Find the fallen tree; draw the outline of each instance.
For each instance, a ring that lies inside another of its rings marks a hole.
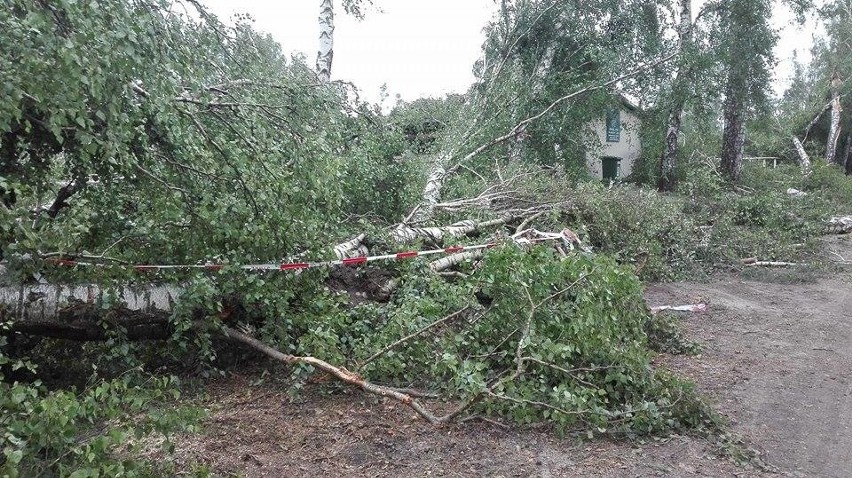
[[[852,216],[835,216],[830,219],[826,227],[826,232],[833,234],[843,234],[852,232]]]
[[[410,224],[421,224],[431,219],[433,212],[440,203],[442,190],[446,180],[466,163],[497,146],[517,139],[532,125],[547,117],[555,111],[569,104],[574,100],[599,90],[605,90],[627,79],[634,77],[671,60],[677,54],[671,54],[638,65],[630,71],[617,77],[594,84],[587,85],[577,89],[554,100],[546,107],[534,114],[518,122],[506,132],[472,148],[470,152],[459,157],[458,151],[460,146],[455,144],[438,154],[433,163],[422,193],[420,202],[402,222],[398,227],[404,230]],[[466,141],[470,138],[463,137],[461,141]]]
[[[20,334],[85,342],[100,341],[117,338],[133,341],[144,340],[167,340],[174,331],[169,319],[171,315],[165,311],[155,310],[142,311],[128,309],[123,307],[104,310],[94,305],[85,305],[69,306],[57,311],[56,315],[48,319],[17,319],[7,322],[5,334]],[[0,313],[0,321],[7,321]]]
[[[90,288],[73,289],[66,295],[75,305],[55,307],[52,320],[33,312],[32,303],[17,302],[25,308],[3,314],[8,333],[32,333],[80,340],[172,338],[187,333],[230,339],[289,366],[295,377],[323,374],[361,390],[406,404],[432,425],[482,414],[497,415],[520,422],[551,420],[563,428],[586,427],[644,432],[665,429],[690,419],[685,405],[696,400],[680,382],[651,373],[642,327],[648,312],[636,276],[607,258],[581,253],[558,254],[553,247],[531,246],[536,234],[525,230],[526,247],[509,240],[503,246],[461,258],[477,260],[463,265],[456,254],[448,257],[453,264],[425,268],[414,261],[398,278],[399,285],[388,304],[366,303],[354,306],[345,316],[328,310],[323,316],[270,319],[250,314],[225,315],[226,307],[203,311],[196,306],[205,302],[189,284],[179,297],[165,289],[166,302],[124,291],[122,296],[141,308],[132,312],[126,304],[103,309],[104,292]],[[448,281],[430,271],[452,268],[464,270],[465,279]],[[421,401],[431,396],[454,404],[439,414]],[[348,336],[347,342],[327,339]]]
[[[811,173],[812,169],[811,162],[809,157],[801,141],[794,135],[792,138],[793,143],[798,155],[800,167],[802,174],[807,175]]]

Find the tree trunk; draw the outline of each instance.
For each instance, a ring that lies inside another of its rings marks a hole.
[[[668,123],[669,124],[665,138],[665,148],[662,154],[661,159],[660,176],[658,184],[659,191],[664,192],[669,192],[674,190],[676,185],[676,171],[678,148],[678,139],[680,131],[683,106],[682,103],[670,111]]]
[[[331,75],[333,52],[334,16],[334,11],[333,0],[322,0],[320,9],[319,24],[319,47],[316,64],[316,68],[319,80],[323,83],[329,82]]]
[[[674,191],[676,184],[676,171],[678,151],[678,140],[680,132],[684,107],[684,76],[688,76],[685,71],[679,69],[673,81],[672,93],[675,98],[675,102],[669,113],[668,126],[664,143],[665,147],[660,160],[660,175],[658,185],[659,190],[665,192]],[[681,0],[681,7],[679,28],[680,46],[680,56],[684,55],[684,47],[692,42],[692,0]]]
[[[734,77],[730,76],[724,106],[724,119],[725,123],[721,155],[721,169],[725,178],[733,183],[739,181],[742,170],[742,163],[745,129],[745,113],[740,90],[734,86]]]
[[[441,193],[447,173],[445,166],[454,153],[452,152],[443,152],[438,157],[433,165],[422,193],[420,203],[410,215],[398,226],[402,228],[406,228],[408,224],[420,224],[431,218],[436,205],[441,201]]]
[[[842,157],[843,165],[845,171],[847,175],[852,174],[852,158],[849,157],[852,153],[852,132],[848,132],[846,138],[844,152]]]
[[[801,141],[795,136],[793,136],[792,140],[797,151],[799,158],[799,162],[801,170],[804,175],[810,174],[812,169],[810,160],[808,155]]]
[[[169,318],[171,307],[181,294],[181,288],[174,286],[159,286],[149,285],[119,288],[117,297],[126,305],[120,308],[105,310],[100,307],[107,291],[96,285],[65,285],[42,284],[0,287],[0,323],[10,319],[9,331],[13,332],[82,341],[104,340],[110,337],[110,331],[120,330],[130,340],[165,339],[171,334]]]
[[[840,100],[840,92],[839,94],[840,80],[836,70],[831,81],[831,91],[832,95],[831,108],[831,118],[829,131],[827,140],[826,153],[826,162],[830,164],[834,163],[842,165],[845,158],[837,156],[837,145],[840,135],[840,124],[842,108]]]
[[[92,341],[105,341],[117,334],[132,341],[145,340],[164,340],[170,337],[173,332],[168,313],[157,311],[142,312],[125,309],[116,309],[104,310],[97,306],[87,304],[67,308],[60,311],[54,319],[47,320],[13,321],[7,330],[12,333],[54,338],[83,342]]]

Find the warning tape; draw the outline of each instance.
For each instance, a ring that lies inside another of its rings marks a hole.
[[[399,261],[413,259],[419,257],[442,254],[450,255],[463,252],[487,249],[497,247],[499,243],[482,244],[463,246],[452,246],[447,248],[418,251],[405,251],[392,254],[369,256],[360,256],[331,261],[309,262],[251,264],[235,266],[240,269],[248,271],[299,271],[307,269],[342,266],[357,266],[371,262],[392,260]],[[202,264],[175,264],[159,265],[139,264],[135,265],[127,264],[113,264],[81,261],[58,258],[50,258],[45,261],[58,266],[77,267],[113,267],[134,269],[140,272],[162,270],[185,270],[198,269],[216,271],[226,268],[225,264],[206,263]],[[517,242],[521,244],[530,244],[563,239],[554,235],[554,237],[548,237],[522,240]]]

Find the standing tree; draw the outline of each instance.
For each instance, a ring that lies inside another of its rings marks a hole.
[[[852,20],[852,0],[835,0],[826,4],[820,12],[821,16],[825,22],[827,37],[825,42],[817,45],[815,49],[814,62],[819,75],[819,81],[823,84],[816,90],[825,92],[824,88],[828,86],[830,98],[830,118],[828,131],[826,139],[826,162],[850,168],[848,164],[848,152],[850,148],[850,138],[847,134],[846,144],[841,154],[837,154],[842,128],[843,113],[844,78],[848,77],[849,73],[852,68],[852,54],[850,54],[850,44],[852,44],[852,28],[850,24]]]
[[[686,100],[686,93],[687,83],[692,80],[688,63],[688,56],[692,47],[692,0],[680,0],[680,12],[678,28],[679,44],[679,54],[678,69],[673,80],[672,95],[672,104],[669,110],[668,119],[668,125],[665,136],[664,147],[660,160],[660,173],[658,187],[660,191],[673,191],[676,184],[676,170],[678,150],[678,143],[681,127],[682,118]]]
[[[598,117],[617,102],[613,91],[631,87],[638,76],[648,74],[673,57],[661,48],[660,11],[666,0],[594,1],[519,0],[501,2],[501,17],[487,29],[483,58],[474,66],[478,81],[470,93],[468,113],[462,133],[449,139],[434,161],[423,191],[421,203],[405,222],[414,223],[427,221],[441,196],[441,191],[448,176],[462,167],[478,166],[471,160],[480,158],[479,170],[497,164],[505,157],[554,165],[583,167],[587,141],[586,126],[591,119]]]
[[[852,163],[849,158],[852,147],[852,119],[842,113],[852,107],[848,97],[849,82],[842,81],[852,72],[852,55],[849,50],[852,43],[852,0],[832,0],[824,4],[818,11],[820,19],[824,22],[826,33],[825,37],[817,40],[812,50],[813,60],[810,65],[807,77],[803,76],[793,85],[798,90],[790,90],[798,96],[783,104],[789,109],[795,109],[796,100],[804,99],[805,107],[799,120],[804,129],[803,143],[809,140],[820,142],[824,140],[825,158],[827,162],[846,167],[847,173],[852,173]]]
[[[474,93],[485,116],[491,119],[491,124],[506,129],[547,107],[552,101],[580,86],[617,77],[649,59],[664,56],[660,19],[665,1],[651,0],[634,0],[616,3],[603,1],[584,2],[532,1],[501,2],[500,18],[488,29],[482,60],[476,71],[479,81]],[[583,101],[552,112],[552,120],[536,124],[524,123],[508,143],[507,156],[513,160],[522,159],[569,166],[573,159],[581,160],[586,148],[584,139],[585,127],[590,120],[602,114],[613,102],[613,90],[637,92],[635,78],[625,78],[603,89],[582,95]]]
[[[334,35],[334,0],[321,0],[320,9],[320,14],[318,19],[319,27],[319,47],[317,56],[316,67],[317,75],[321,83],[326,83],[330,80],[333,57]],[[343,7],[345,12],[360,20],[364,18],[364,7],[372,4],[372,0],[343,0]]]
[[[831,163],[837,163],[843,166],[845,162],[845,157],[836,155],[838,142],[840,135],[840,127],[842,108],[840,97],[840,88],[842,84],[838,71],[835,69],[830,80],[831,102],[831,110],[829,131],[826,148],[826,162]]]
[[[721,47],[724,66],[728,69],[723,109],[724,123],[721,156],[721,171],[728,180],[735,182],[739,180],[741,174],[746,120],[753,111],[767,104],[767,91],[771,75],[771,68],[773,60],[773,48],[777,40],[777,35],[769,25],[772,9],[771,0],[730,0],[724,3],[726,8],[720,10]]]
[[[316,67],[319,80],[324,84],[330,80],[333,55],[334,15],[333,0],[322,0],[320,9],[319,22],[319,48],[317,56]]]

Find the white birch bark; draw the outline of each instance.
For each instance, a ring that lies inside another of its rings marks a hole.
[[[429,264],[430,269],[434,272],[441,272],[453,266],[469,260],[479,259],[484,257],[485,250],[479,249],[478,250],[468,251],[442,258]]]
[[[50,320],[58,316],[60,311],[67,307],[77,304],[96,304],[102,302],[107,291],[95,284],[75,285],[37,284],[33,285],[16,285],[0,287],[0,303],[6,310],[8,317],[19,321],[36,320]],[[168,313],[183,292],[182,286],[145,284],[137,287],[118,287],[116,298],[123,302],[128,310],[144,312],[162,311]]]
[[[828,232],[836,234],[843,234],[847,233],[852,232],[852,216],[836,216],[838,217],[833,217],[828,221],[827,228]]]
[[[797,137],[793,136],[792,140],[797,151],[799,158],[799,162],[802,173],[806,175],[810,174],[812,169],[810,160],[808,155],[804,148],[802,143]]]
[[[322,0],[321,3],[319,19],[319,47],[316,64],[316,69],[320,82],[326,83],[330,80],[333,56],[334,15],[334,9],[333,0]]]
[[[355,257],[365,256],[368,255],[368,249],[362,243],[366,238],[366,234],[362,234],[346,242],[336,245],[333,249],[336,256],[339,260]]]
[[[682,119],[684,107],[684,94],[682,86],[684,82],[684,71],[678,68],[674,80],[673,95],[675,95],[675,102],[669,113],[668,126],[665,138],[665,149],[661,158],[659,189],[663,191],[673,191],[675,186],[675,172],[677,163],[678,147],[678,140],[682,124]],[[685,45],[692,41],[692,0],[681,0],[680,22],[678,27],[679,35],[679,54],[683,55]]]
[[[440,243],[447,237],[459,237],[468,235],[480,230],[505,224],[513,218],[509,217],[504,217],[479,223],[469,220],[460,221],[449,226],[437,227],[425,227],[417,228],[400,225],[393,231],[392,235],[395,241],[399,243],[406,243],[413,242],[419,238],[430,239],[435,242]]]
[[[831,82],[832,101],[831,102],[831,118],[826,150],[826,160],[829,164],[833,163],[837,163],[837,145],[840,134],[840,124],[842,108],[840,100],[840,95],[839,91],[840,83],[840,79],[838,74],[835,70]]]

